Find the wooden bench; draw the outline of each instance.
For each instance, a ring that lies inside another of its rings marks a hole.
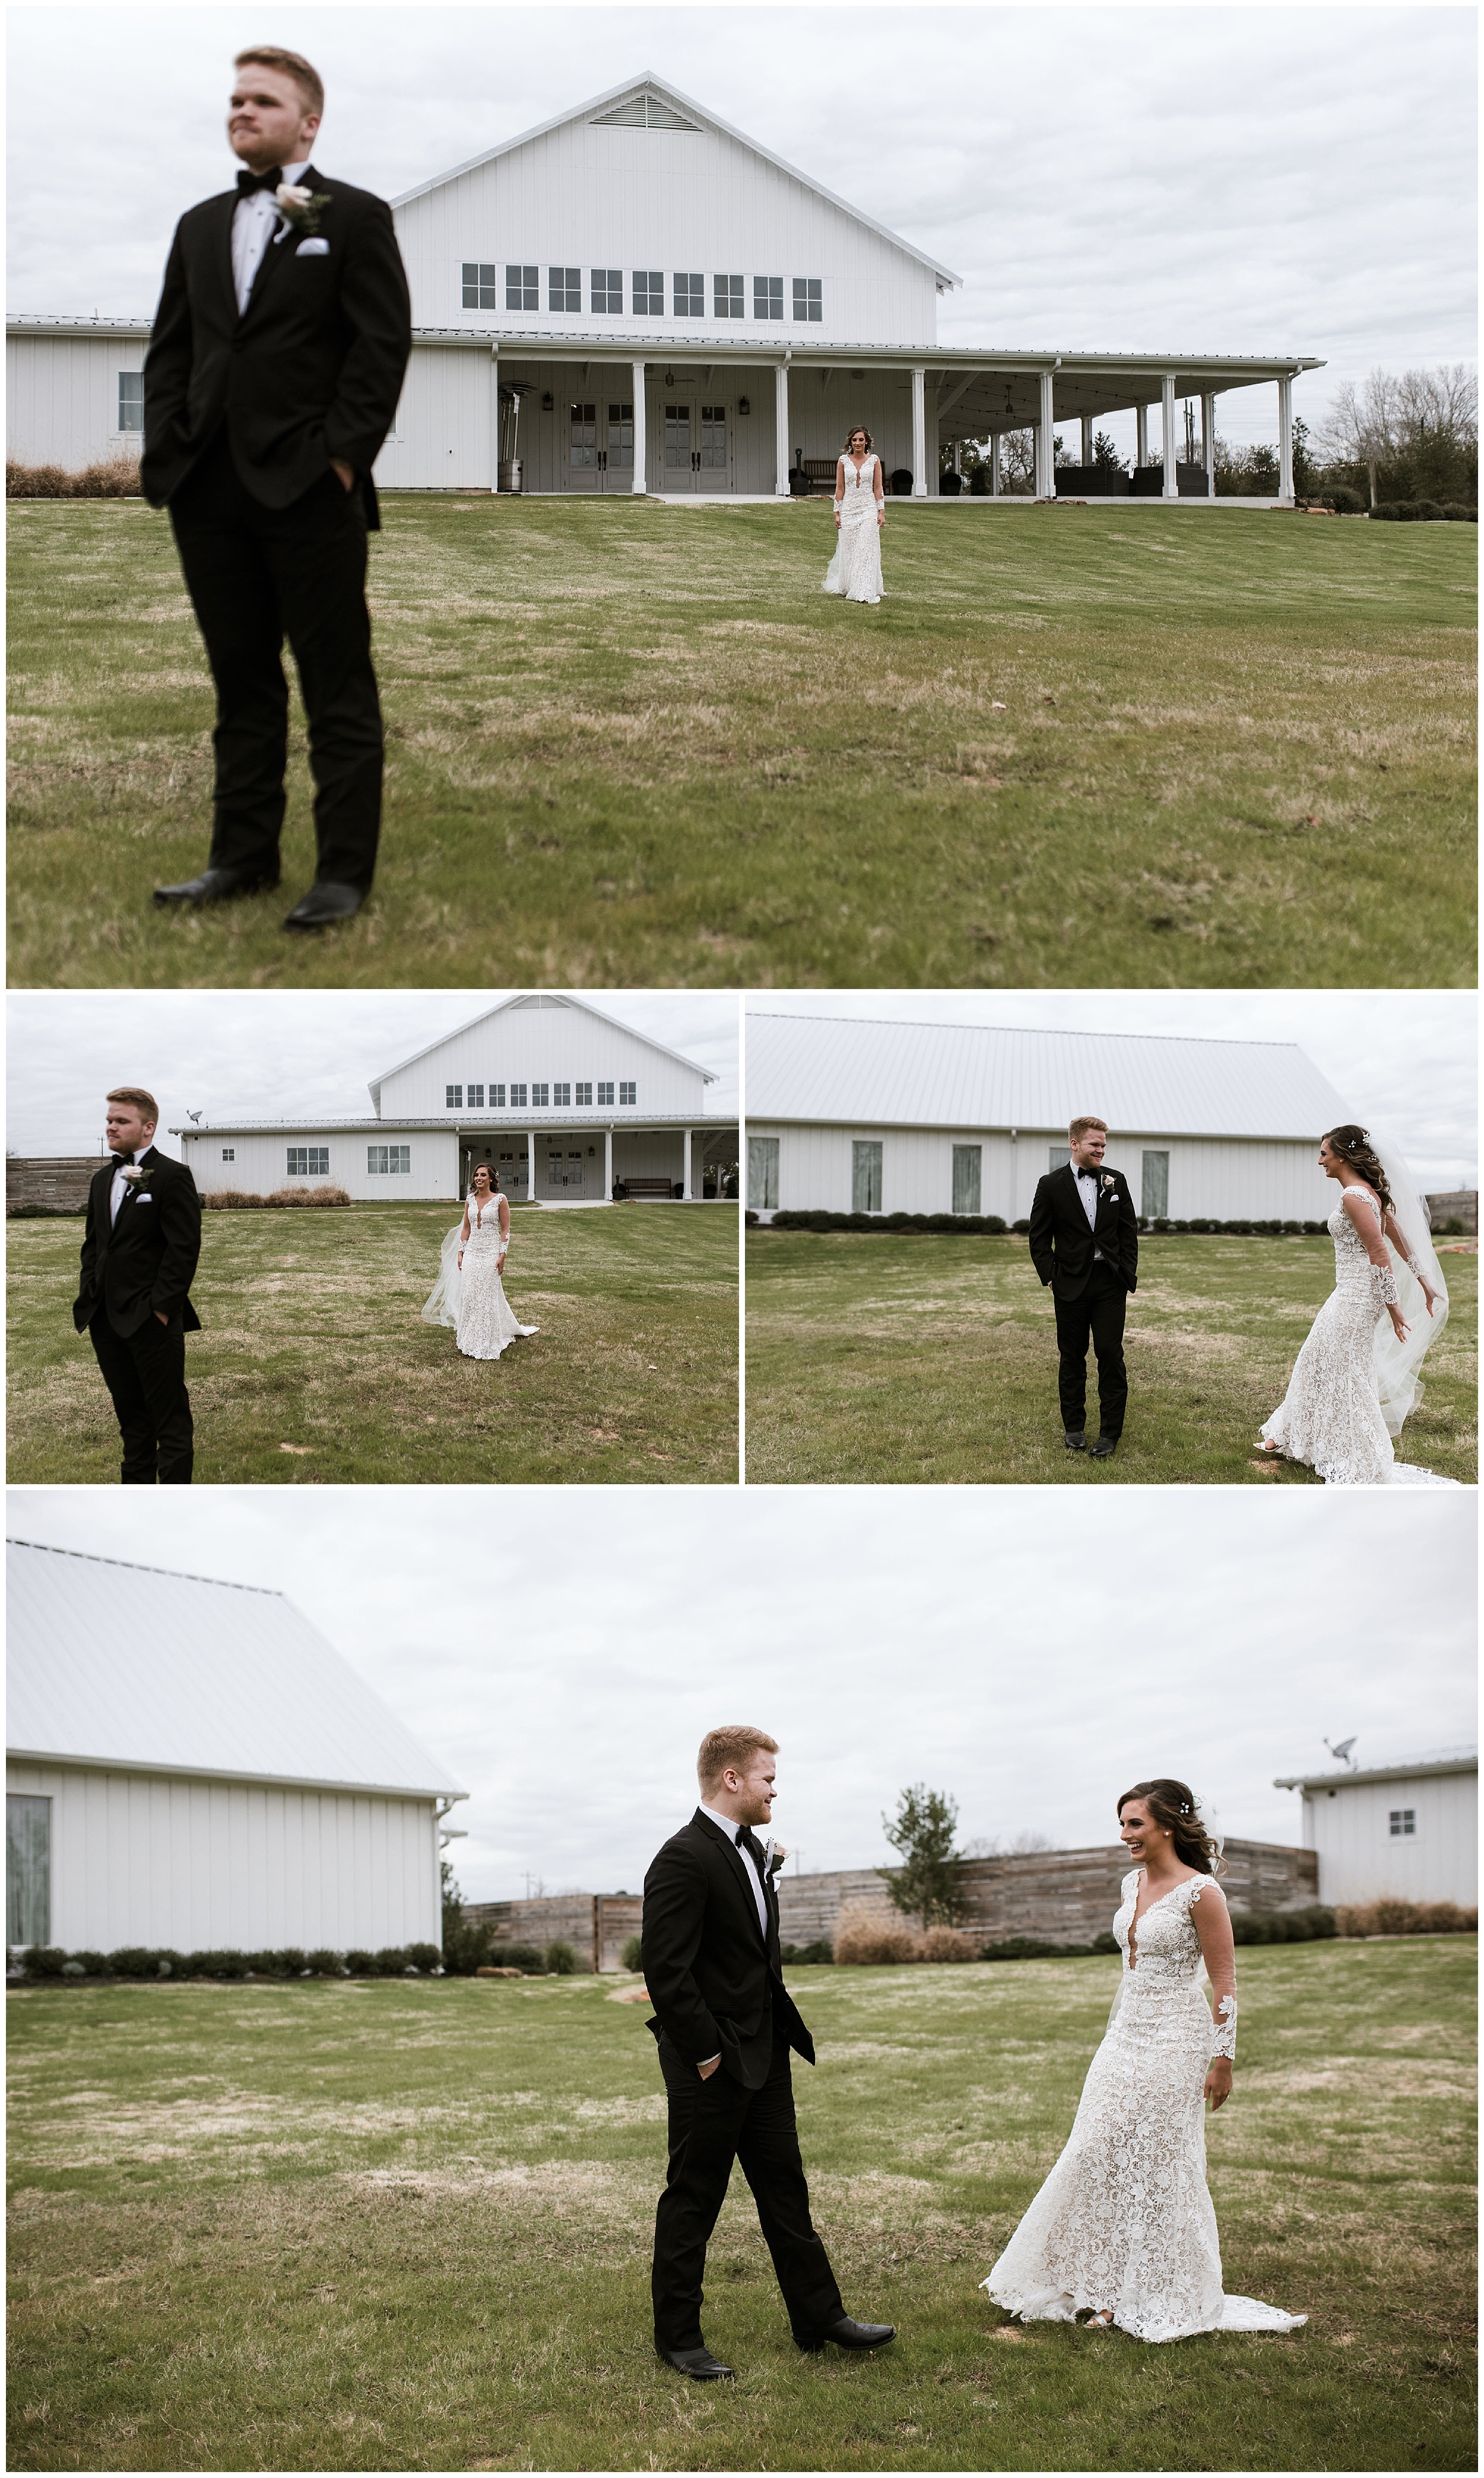
[[[838,473],[838,458],[806,458],[802,462],[802,468],[810,483],[810,495],[822,494],[833,496]]]
[[[631,1176],[616,1180],[616,1185],[621,1186],[627,1199],[650,1199],[672,1200],[676,1183],[663,1176]]]

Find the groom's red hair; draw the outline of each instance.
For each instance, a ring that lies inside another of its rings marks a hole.
[[[697,1776],[703,1793],[714,1788],[729,1766],[745,1773],[753,1757],[760,1752],[778,1753],[778,1743],[766,1732],[744,1725],[731,1725],[712,1730],[702,1740],[697,1758]]]
[[[291,79],[303,99],[306,113],[322,116],[324,108],[324,88],[318,74],[303,56],[280,46],[263,45],[244,50],[236,56],[233,66],[239,69],[249,64],[263,65],[276,70]]]
[[[1105,1133],[1109,1132],[1107,1123],[1094,1116],[1085,1115],[1073,1119],[1069,1124],[1069,1136],[1070,1141],[1075,1141],[1092,1129],[1096,1129]]]

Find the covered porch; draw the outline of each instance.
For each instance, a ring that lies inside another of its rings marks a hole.
[[[619,1125],[584,1118],[515,1128],[465,1124],[458,1130],[461,1194],[466,1195],[476,1167],[487,1166],[511,1201],[553,1204],[598,1204],[624,1201],[735,1201],[739,1194],[740,1132],[736,1125],[709,1126],[664,1121]]]

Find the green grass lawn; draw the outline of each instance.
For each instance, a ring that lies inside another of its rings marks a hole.
[[[1158,2347],[1067,2327],[1009,2325],[976,2288],[1064,2142],[1117,1978],[1107,1960],[914,1969],[792,1971],[821,2063],[797,2069],[802,2137],[817,2218],[853,2311],[898,2323],[900,2340],[869,2361],[797,2354],[740,2174],[710,2252],[706,2336],[740,2369],[736,2386],[694,2388],[651,2355],[647,2258],[664,2158],[664,2100],[643,2006],[614,2002],[611,1981],[28,1990],[11,2003],[10,2466],[57,2469],[1472,2469],[1472,1939],[1244,1949],[1237,2095],[1207,2131],[1226,2287],[1310,2315],[1296,2336],[1210,2336]]]
[[[324,937],[287,939],[278,923],[313,872],[307,769],[296,727],[282,895],[183,920],[151,910],[151,884],[193,873],[207,856],[213,696],[165,518],[138,502],[10,503],[10,975],[13,985],[445,985],[488,974],[570,985],[1062,985],[1073,953],[1082,986],[1473,986],[1475,534],[1466,526],[1389,526],[1254,512],[891,507],[883,605],[847,608],[818,592],[834,536],[825,503],[696,508],[641,501],[390,497],[370,587],[390,753],[383,853],[374,899],[357,923]]]
[[[1131,1399],[1117,1456],[1097,1464],[1066,1453],[1058,1408],[1054,1307],[1032,1268],[1024,1240],[760,1230],[746,1238],[746,1469],[751,1482],[1065,1482],[1083,1485],[1247,1481],[1272,1485],[1322,1485],[1308,1470],[1253,1457],[1261,1423],[1282,1401],[1294,1359],[1334,1280],[1331,1240],[1183,1236],[1141,1238],[1138,1290],[1129,1303],[1125,1342]],[[1476,1480],[1476,1255],[1449,1252],[1442,1258],[1450,1297],[1449,1324],[1424,1363],[1424,1397],[1397,1441],[1398,1457],[1457,1480]],[[1095,1359],[1089,1353],[1089,1434],[1096,1434]]]
[[[461,1356],[451,1330],[420,1322],[456,1204],[208,1211],[193,1296],[204,1328],[186,1343],[199,1482],[736,1482],[739,1462],[737,1209],[706,1205],[571,1211],[516,1207],[505,1288],[518,1318],[541,1329],[490,1364]],[[118,1479],[118,1431],[88,1339],[71,1330],[82,1218],[10,1222],[9,1477],[13,1481],[111,1483]]]

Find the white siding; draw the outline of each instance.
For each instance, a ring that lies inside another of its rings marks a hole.
[[[966,1143],[982,1146],[981,1211],[1012,1222],[1029,1215],[1037,1182],[1047,1172],[1051,1147],[1067,1145],[1062,1130],[1020,1131],[1014,1143],[1003,1130],[894,1128],[865,1121],[853,1126],[796,1125],[748,1116],[747,1134],[779,1139],[779,1209],[851,1211],[852,1142],[859,1137],[882,1142],[882,1212],[936,1213],[952,1211],[952,1149]],[[1334,1205],[1333,1186],[1317,1170],[1313,1144],[1149,1134],[1119,1135],[1109,1145],[1107,1164],[1123,1172],[1139,1207],[1144,1150],[1169,1152],[1169,1215],[1172,1220],[1321,1220]]]
[[[373,468],[377,483],[407,488],[489,488],[493,484],[493,362],[488,350],[417,344],[412,351],[392,431]]]
[[[637,1084],[636,1112],[666,1116],[690,1111],[704,1116],[706,1082],[701,1071],[585,1008],[551,999],[506,1006],[379,1079],[379,1114],[390,1120],[444,1112],[446,1086],[522,1082],[631,1081]],[[522,1112],[515,1109],[505,1114],[513,1126],[522,1124]]]
[[[1327,1904],[1360,1904],[1389,1897],[1420,1902],[1451,1901],[1468,1908],[1477,1902],[1477,1773],[1427,1774],[1303,1792],[1303,1841],[1320,1855],[1320,1898]],[[1391,1810],[1415,1809],[1418,1831],[1411,1836],[1392,1837],[1389,1822]]]
[[[342,1186],[355,1201],[404,1201],[457,1199],[460,1195],[458,1141],[454,1130],[372,1127],[357,1130],[308,1127],[251,1133],[207,1130],[181,1137],[181,1154],[202,1193],[228,1188],[264,1195],[284,1186],[310,1188],[327,1183]],[[371,1175],[366,1168],[369,1145],[393,1142],[410,1145],[412,1159],[411,1174]],[[289,1147],[321,1146],[329,1150],[329,1172],[290,1178],[286,1168]],[[232,1162],[222,1160],[224,1150],[235,1153]]]
[[[141,433],[118,431],[118,375],[142,369],[146,336],[93,339],[21,336],[7,340],[7,456],[23,464],[57,464],[70,470],[126,452],[138,455],[142,445]]]
[[[10,1792],[51,1797],[51,1942],[69,1949],[107,1952],[131,1945],[178,1950],[369,1949],[440,1940],[438,1829],[432,1801],[194,1780],[139,1772],[13,1762],[7,1767]]]

